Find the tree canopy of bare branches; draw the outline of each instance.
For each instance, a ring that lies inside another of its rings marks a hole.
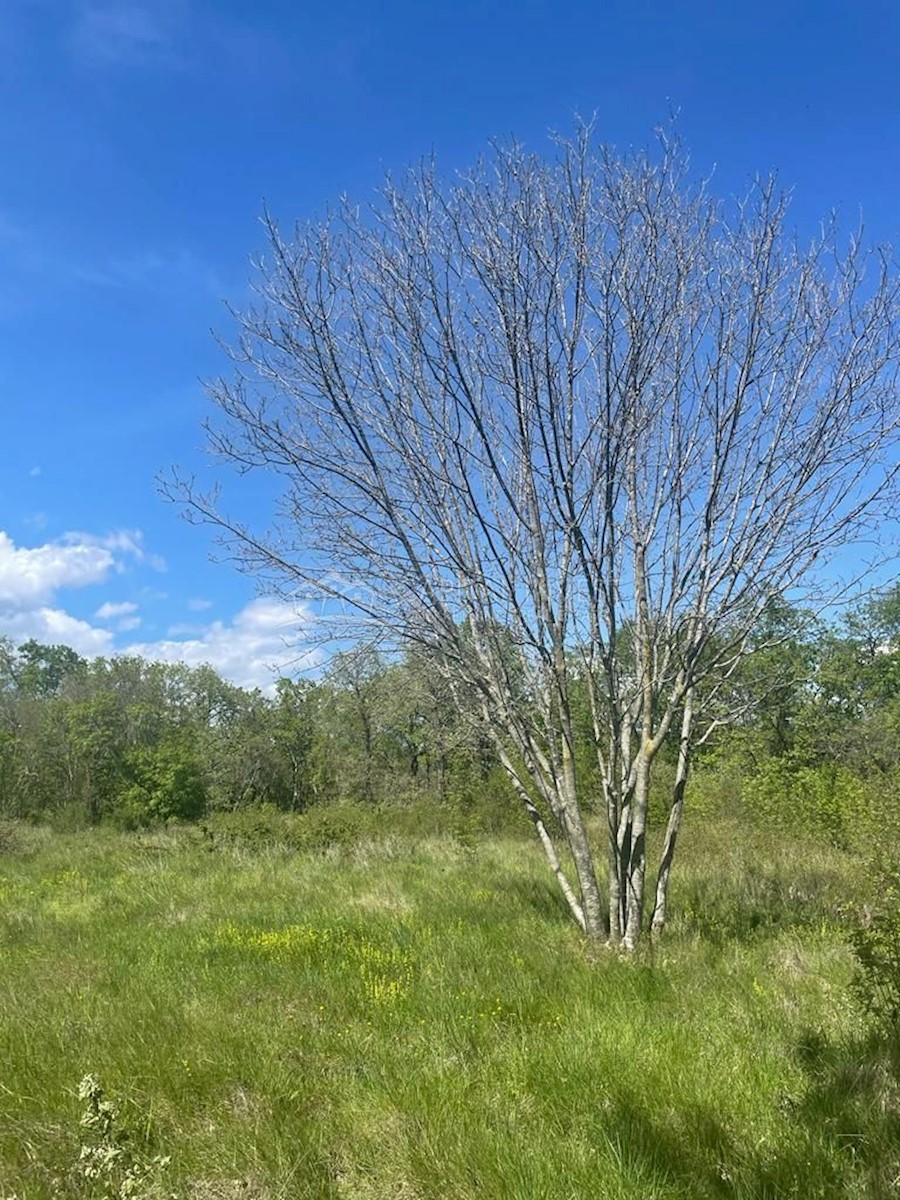
[[[691,173],[677,138],[664,130],[650,151],[618,154],[581,127],[543,159],[517,145],[497,147],[469,173],[446,185],[429,162],[388,183],[369,209],[344,202],[327,219],[284,234],[270,217],[254,306],[239,315],[234,374],[210,387],[219,415],[210,426],[211,448],[230,464],[279,476],[283,498],[268,530],[252,530],[182,483],[189,510],[220,525],[249,569],[278,580],[290,594],[331,598],[326,612],[345,613],[428,649],[465,708],[488,730],[575,918],[589,936],[634,947],[648,921],[661,928],[691,754],[710,728],[705,705],[752,647],[752,632],[771,597],[829,584],[828,560],[878,522],[897,491],[899,291],[889,256],[840,237],[830,222],[809,245],[787,230],[788,201],[773,180],[759,180],[740,201],[721,203]],[[677,773],[651,907],[645,899],[647,808],[652,766],[667,738],[678,741]],[[585,797],[574,757],[573,691],[588,692],[601,796]],[[602,813],[600,846],[585,813],[593,806]]]

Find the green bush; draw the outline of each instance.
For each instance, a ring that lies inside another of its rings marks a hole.
[[[303,817],[283,812],[271,805],[255,805],[232,810],[215,810],[207,814],[199,825],[210,846],[237,846],[248,849],[284,846],[299,848],[301,840],[296,828]]]
[[[863,908],[849,934],[857,965],[853,988],[857,998],[883,1031],[892,1036],[900,1035],[900,862],[881,860],[868,873],[874,899],[872,906]]]
[[[139,828],[161,824],[174,820],[195,820],[203,814],[206,806],[206,789],[202,771],[190,745],[182,741],[170,741],[133,752],[129,757],[128,766],[132,781],[119,795],[112,814],[114,822],[124,828]]]
[[[725,761],[714,765],[699,764],[689,775],[685,805],[690,817],[712,818],[725,814],[736,814],[740,809],[744,779],[738,764]]]
[[[351,847],[367,837],[371,837],[378,829],[377,811],[362,804],[347,802],[339,802],[310,807],[296,822],[301,847],[308,850],[323,850],[333,847],[344,849]]]
[[[0,855],[19,858],[32,854],[43,842],[47,835],[47,831],[14,819],[0,818]]]
[[[324,850],[334,846],[347,848],[377,832],[390,832],[387,822],[379,822],[378,811],[368,806],[346,802],[336,802],[314,806],[303,813],[286,813],[270,805],[251,806],[231,811],[217,811],[209,814],[200,826],[212,845],[221,844],[253,848],[281,847],[297,851],[306,850],[315,851]]]
[[[833,763],[812,766],[803,764],[787,755],[766,760],[755,776],[745,782],[743,790],[744,803],[750,815],[770,828],[793,834],[802,833],[823,839],[837,847],[846,847],[853,842],[857,829],[866,822],[871,799],[866,783],[845,768]]]
[[[688,820],[699,818],[710,818],[737,811],[741,795],[742,775],[737,763],[728,761],[700,760],[689,773],[685,798],[685,812]],[[676,774],[676,764],[665,757],[654,762],[648,810],[648,820],[651,828],[664,828],[668,822],[673,797]]]

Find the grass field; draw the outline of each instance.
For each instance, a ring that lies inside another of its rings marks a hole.
[[[900,1194],[897,1066],[869,1035],[848,990],[853,963],[840,930],[840,904],[853,878],[853,861],[821,848],[780,846],[730,824],[717,830],[689,829],[675,889],[673,925],[663,944],[633,961],[586,947],[558,902],[532,844],[509,836],[467,844],[448,838],[386,838],[338,852],[294,854],[282,848],[209,844],[193,830],[139,836],[101,832],[66,834],[11,828],[0,861],[0,1196],[20,1200],[125,1195],[125,1166],[168,1155],[168,1167],[147,1168],[133,1195],[207,1199],[516,1200],[889,1197]],[[78,1084],[91,1072],[119,1108],[111,1127],[81,1128]],[[93,1183],[84,1176],[83,1144],[115,1152]]]

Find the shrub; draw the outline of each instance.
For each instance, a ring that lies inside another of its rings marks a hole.
[[[49,830],[45,827],[38,827],[19,820],[0,818],[0,854],[10,857],[23,858],[33,854],[42,847],[49,836]]]
[[[868,810],[871,799],[865,783],[847,769],[832,763],[813,766],[802,764],[787,755],[766,760],[755,776],[745,782],[743,793],[744,802],[750,815],[770,828],[794,834],[803,833],[823,838],[836,847],[845,847],[853,840],[854,830]]]
[[[163,1195],[174,1200],[174,1194],[163,1190],[162,1177],[170,1163],[169,1156],[146,1156],[136,1150],[120,1121],[118,1107],[104,1096],[104,1092],[94,1076],[86,1075],[79,1084],[78,1095],[84,1106],[80,1122],[84,1137],[80,1152],[76,1173],[84,1182],[86,1194],[99,1200],[162,1200]]]
[[[882,860],[874,865],[868,873],[876,898],[872,907],[865,906],[850,931],[850,940],[857,964],[853,987],[858,1000],[884,1032],[892,1036],[900,1035],[900,862]]]
[[[278,845],[298,847],[300,840],[295,828],[301,817],[283,812],[270,805],[254,805],[232,810],[216,810],[207,814],[202,821],[200,827],[210,846],[231,845],[249,849],[270,847]]]
[[[138,828],[160,824],[176,819],[195,820],[203,814],[206,804],[206,788],[201,770],[191,746],[187,742],[174,740],[133,752],[129,759],[129,769],[133,782],[120,794],[113,813],[114,822],[126,828]]]
[[[300,846],[309,850],[324,850],[332,847],[349,848],[366,837],[371,837],[378,827],[377,814],[374,810],[363,805],[349,802],[338,802],[313,806],[297,819],[296,830]]]
[[[382,829],[390,832],[388,823],[379,824],[377,810],[347,801],[316,805],[303,813],[286,813],[270,805],[249,806],[243,809],[211,812],[200,826],[212,844],[220,843],[250,848],[282,847],[294,850],[324,850],[334,846],[347,848]]]

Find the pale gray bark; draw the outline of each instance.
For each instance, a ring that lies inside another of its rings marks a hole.
[[[682,718],[675,778],[673,786],[673,795],[657,874],[654,905],[650,927],[652,933],[660,933],[666,923],[669,884],[683,810],[690,763],[694,710],[694,688],[689,688],[686,693]]]

